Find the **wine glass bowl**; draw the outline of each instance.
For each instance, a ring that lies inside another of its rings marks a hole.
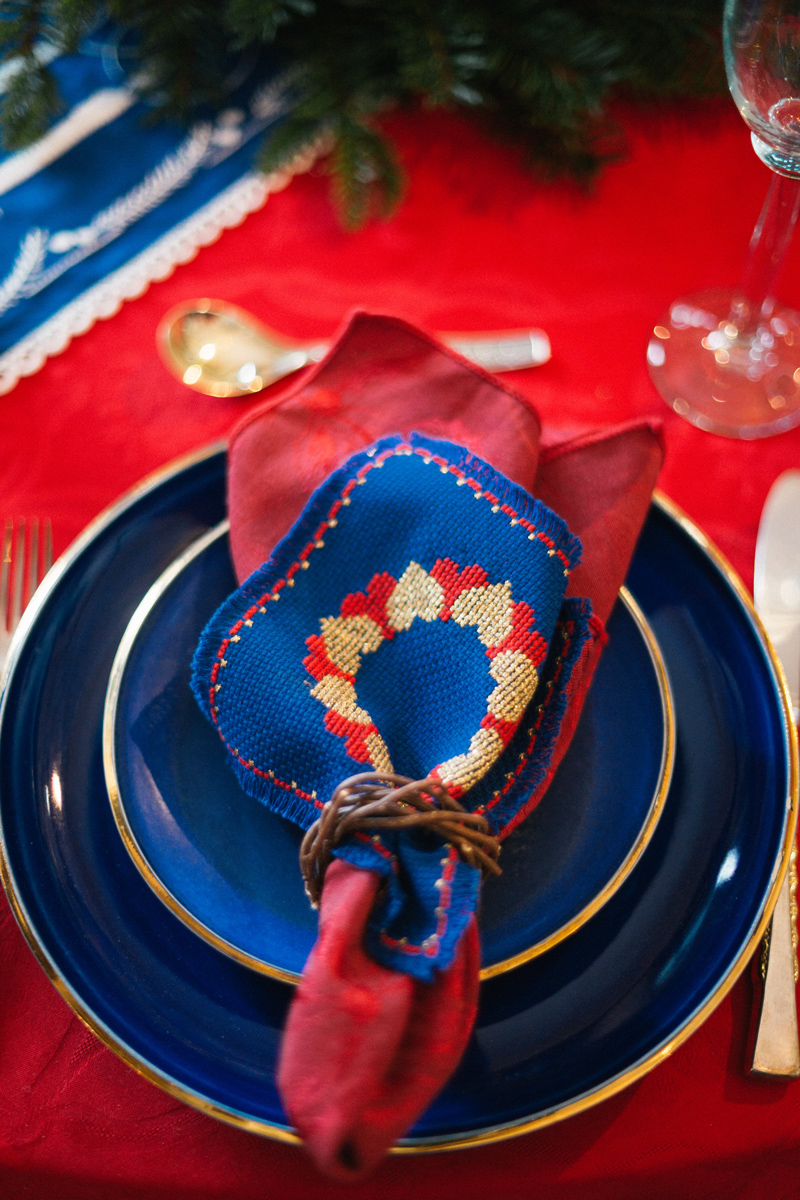
[[[732,96],[751,133],[754,149],[763,162],[779,173],[795,178],[800,176],[800,15],[799,6],[792,0],[733,0],[727,4],[723,30],[723,39],[727,77]]]
[[[673,410],[704,430],[733,437],[756,438],[782,432],[800,423],[800,315],[774,300],[774,290],[800,208],[800,0],[727,0],[723,25],[725,60],[731,94],[749,129],[756,154],[773,172],[770,188],[753,236],[741,281],[736,289],[715,289],[677,299],[655,327],[647,351],[648,366],[655,385]]]

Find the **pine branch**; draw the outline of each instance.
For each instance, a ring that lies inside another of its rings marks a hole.
[[[14,72],[9,81],[2,108],[2,129],[3,141],[7,149],[11,151],[22,149],[43,135],[62,106],[56,85],[51,73],[46,68],[39,65],[33,56],[29,56],[25,66]]]
[[[320,139],[326,131],[325,123],[319,119],[299,116],[294,112],[271,133],[263,144],[258,155],[257,165],[266,175],[278,170],[297,155]]]
[[[353,226],[373,215],[389,213],[402,192],[402,174],[393,149],[372,123],[388,106],[414,104],[459,109],[481,118],[494,134],[520,146],[531,166],[548,174],[567,173],[587,179],[620,150],[620,138],[606,114],[609,98],[622,91],[638,97],[703,94],[724,88],[719,33],[723,0],[135,0],[5,0],[6,13],[0,12],[0,48],[19,65],[1,106],[0,125],[7,148],[20,147],[38,136],[57,113],[59,101],[52,77],[36,58],[36,46],[47,40],[73,50],[84,31],[110,14],[137,55],[136,79],[158,115],[190,121],[201,107],[222,105],[247,61],[255,61],[265,45],[298,67],[294,110],[286,122],[267,137],[259,163],[269,170],[324,132],[334,140],[330,163],[334,196],[346,225]]]
[[[364,124],[342,116],[334,130],[336,140],[331,159],[333,186],[333,197],[345,227],[352,230],[361,227],[372,213],[387,218],[398,204],[403,189],[403,179],[399,166],[389,143],[377,132]]]
[[[97,0],[56,0],[52,6],[51,39],[57,40],[63,53],[72,54],[76,52],[83,37],[98,25],[99,18]]]
[[[221,26],[220,5],[217,0],[115,0],[106,0],[106,7],[113,20],[132,35],[132,43],[140,65],[138,85],[155,109],[156,114],[189,122],[201,106],[220,107],[227,96],[226,79],[231,67],[228,38]]]
[[[47,11],[43,0],[30,0],[25,4],[13,4],[0,21],[0,46],[3,60],[11,69],[0,117],[0,126],[4,143],[9,150],[18,150],[43,135],[62,105],[52,75],[40,61],[37,52],[45,37]]]
[[[227,0],[223,10],[223,23],[232,35],[232,48],[239,49],[247,47],[255,43],[271,43],[281,27],[297,16],[313,16],[315,9],[314,0],[263,0],[259,3],[253,3],[253,0]]]

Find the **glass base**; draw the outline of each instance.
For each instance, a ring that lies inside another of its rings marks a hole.
[[[703,430],[731,437],[751,439],[782,433],[800,423],[800,315],[775,303],[770,317],[763,317],[757,328],[740,331],[730,317],[737,299],[732,291],[712,290],[676,300],[660,323],[655,326],[647,351],[650,374],[661,395],[672,409]]]
[[[764,141],[754,132],[751,135],[751,143],[758,157],[773,171],[788,178],[795,179],[800,178],[800,158],[795,154],[788,153]],[[789,103],[796,104],[795,99]]]

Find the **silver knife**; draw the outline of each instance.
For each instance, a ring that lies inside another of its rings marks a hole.
[[[784,669],[793,708],[793,720],[797,725],[800,700],[800,470],[789,470],[780,475],[770,490],[760,521],[756,550],[754,585],[755,607]],[[794,852],[765,939],[762,959],[763,993],[751,1070],[757,1074],[797,1078],[800,1074],[800,1055],[795,986],[797,978],[797,950]]]

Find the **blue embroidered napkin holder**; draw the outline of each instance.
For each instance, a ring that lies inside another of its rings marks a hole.
[[[563,598],[570,571],[580,559],[580,544],[557,515],[460,446],[413,434],[383,439],[336,470],[311,498],[298,521],[266,562],[216,612],[202,634],[193,665],[193,688],[199,703],[222,737],[244,791],[306,830],[342,780],[360,771],[392,771],[415,779],[434,774],[464,806],[487,816],[492,833],[501,835],[545,777],[564,712],[570,674],[589,636],[590,602]],[[354,865],[380,872],[388,882],[367,926],[367,948],[378,961],[427,981],[450,963],[458,940],[476,907],[481,875],[450,847],[428,834],[406,830],[356,834],[335,852]]]

